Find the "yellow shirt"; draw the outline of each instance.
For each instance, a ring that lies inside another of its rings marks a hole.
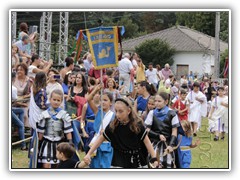
[[[166,88],[163,82],[163,80],[161,80],[159,85],[158,92],[158,93],[162,92],[166,92],[166,93],[170,94],[171,90],[170,86],[169,88]]]
[[[145,74],[145,65],[143,64],[140,65],[142,66],[138,66],[136,70],[136,79],[137,83],[143,81],[147,80],[146,79]]]

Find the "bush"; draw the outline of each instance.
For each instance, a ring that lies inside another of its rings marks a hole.
[[[150,62],[152,62],[155,67],[156,64],[160,64],[162,68],[167,62],[170,66],[173,64],[173,58],[172,58],[175,52],[175,50],[169,46],[169,44],[159,39],[154,39],[152,40],[147,40],[145,41],[135,48],[136,53],[140,56],[143,62],[143,63],[147,65]]]

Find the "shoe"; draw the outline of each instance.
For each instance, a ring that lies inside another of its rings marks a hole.
[[[217,137],[216,135],[214,138],[214,141],[218,141],[219,139],[218,135]]]
[[[225,136],[221,137],[221,140],[224,140],[225,137],[223,137]]]
[[[195,133],[193,133],[193,136],[196,137],[198,135]]]

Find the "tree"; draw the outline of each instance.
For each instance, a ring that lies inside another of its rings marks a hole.
[[[143,61],[144,64],[149,64],[147,63],[152,62],[154,65],[159,64],[162,66],[163,66],[167,63],[170,65],[174,64],[173,63],[173,58],[172,58],[175,52],[175,50],[169,46],[169,44],[159,39],[155,39],[151,40],[147,40],[145,41],[135,48],[136,51],[139,55]]]
[[[120,26],[124,26],[125,28],[125,32],[123,36],[123,38],[126,38],[127,39],[135,37],[138,32],[138,27],[139,29],[138,25],[133,23],[132,20],[133,19],[130,19],[128,15],[124,15],[118,23],[117,25]]]

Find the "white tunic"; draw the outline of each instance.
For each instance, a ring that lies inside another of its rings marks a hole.
[[[196,94],[194,91],[190,91],[187,96],[187,101],[188,99],[190,103],[190,107],[189,120],[191,122],[195,122],[199,124],[201,124],[201,116],[206,116],[207,108],[206,103],[207,105],[207,100],[205,95],[201,92],[199,90]],[[202,103],[201,103],[195,99],[198,98],[204,102]]]

